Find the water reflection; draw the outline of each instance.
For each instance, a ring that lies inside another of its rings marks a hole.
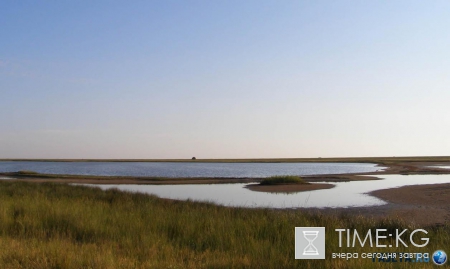
[[[293,194],[285,194],[281,193],[277,194],[271,193],[257,192],[244,188],[247,184],[213,184],[183,185],[92,185],[105,189],[116,188],[120,190],[153,194],[163,198],[182,200],[210,201],[220,205],[240,207],[295,208],[302,207],[307,208],[316,207],[320,208],[327,207],[356,207],[382,205],[387,203],[373,196],[368,195],[369,192],[381,189],[394,188],[409,185],[415,185],[445,183],[450,183],[450,175],[385,175],[383,180],[358,181],[350,182],[333,183],[336,187],[329,189],[301,192]]]

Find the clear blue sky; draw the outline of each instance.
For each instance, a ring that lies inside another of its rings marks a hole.
[[[227,158],[450,155],[450,1],[157,1],[10,1],[0,1],[0,158],[191,158]]]

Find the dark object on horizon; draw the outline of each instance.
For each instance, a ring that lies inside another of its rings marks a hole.
[[[196,157],[192,157],[192,160],[196,160]]]

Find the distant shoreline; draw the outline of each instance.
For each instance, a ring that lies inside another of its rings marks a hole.
[[[194,162],[207,163],[308,163],[312,162],[323,163],[364,163],[387,164],[391,164],[401,162],[450,162],[450,156],[414,156],[412,157],[353,157],[309,158],[255,158],[217,159],[170,159],[57,159],[9,158],[0,159],[0,161],[23,161],[46,162],[189,162],[196,163]]]

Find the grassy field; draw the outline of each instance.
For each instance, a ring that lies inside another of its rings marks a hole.
[[[356,249],[338,248],[336,228],[357,228],[360,232],[379,227],[392,230],[396,228],[415,228],[393,220],[377,221],[362,218],[332,217],[308,214],[290,210],[246,209],[230,208],[188,201],[170,201],[147,195],[126,193],[114,190],[104,191],[94,188],[52,183],[37,184],[33,183],[0,181],[0,268],[381,268],[422,268],[421,264],[401,263],[374,263],[370,260],[362,259],[350,261],[331,259],[331,252],[377,252],[381,249],[367,247]],[[294,230],[295,226],[325,226],[327,230],[327,260],[294,260]],[[425,251],[430,251],[449,246],[450,240],[449,226],[428,228],[431,240]],[[424,249],[410,248],[384,249],[385,253],[391,251],[424,252]],[[431,262],[426,267],[433,267]]]

